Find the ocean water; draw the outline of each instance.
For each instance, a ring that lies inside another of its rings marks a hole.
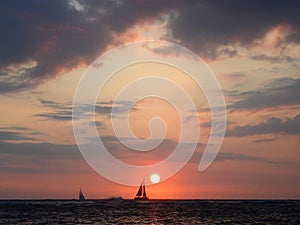
[[[116,201],[99,200],[82,202],[76,201],[58,201],[54,200],[48,201],[29,201],[0,201],[0,224],[185,224],[189,225],[196,224],[300,224],[300,201],[283,201],[243,200],[241,201],[235,200],[154,200],[142,203],[136,202],[130,200]]]

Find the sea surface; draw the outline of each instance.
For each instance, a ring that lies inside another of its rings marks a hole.
[[[84,202],[64,200],[22,200],[6,201],[2,200],[0,203],[0,224],[186,224],[190,225],[195,224],[300,224],[300,201],[272,200],[152,200],[148,202],[136,202],[129,200],[118,201],[98,200]]]

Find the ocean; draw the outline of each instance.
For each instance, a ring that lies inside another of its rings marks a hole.
[[[0,224],[99,224],[181,224],[185,224],[189,225],[196,224],[300,224],[300,201],[294,200],[196,200],[152,200],[148,202],[135,202],[131,200],[116,201],[100,200],[96,200],[83,202],[64,200],[14,200],[8,201],[2,200],[0,203]]]

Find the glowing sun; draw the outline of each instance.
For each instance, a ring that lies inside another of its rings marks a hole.
[[[157,174],[155,173],[150,176],[150,181],[153,183],[158,183],[160,180],[160,176]]]

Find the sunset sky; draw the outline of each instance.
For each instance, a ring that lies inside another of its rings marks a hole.
[[[215,1],[179,1],[138,0],[128,1],[117,0],[107,1],[60,0],[38,1],[7,0],[0,2],[0,99],[1,103],[0,114],[0,199],[76,198],[81,187],[87,198],[106,198],[114,195],[132,199],[138,188],[114,183],[97,174],[83,158],[76,144],[72,124],[72,103],[80,79],[91,63],[104,53],[120,45],[143,40],[166,40],[186,47],[201,57],[215,75],[223,91],[227,109],[227,125],[226,134],[218,156],[206,171],[198,172],[198,165],[209,138],[211,122],[207,101],[202,92],[184,72],[174,67],[154,62],[138,63],[119,70],[98,96],[95,119],[99,136],[112,155],[122,161],[135,165],[148,165],[166,158],[174,149],[179,139],[181,124],[175,109],[166,101],[156,98],[146,98],[136,103],[130,114],[130,124],[135,136],[146,139],[150,134],[148,124],[152,117],[161,116],[168,127],[164,141],[155,150],[143,153],[137,153],[125,148],[118,140],[112,128],[110,116],[112,101],[123,86],[138,78],[157,74],[182,85],[196,105],[201,128],[196,150],[187,165],[169,180],[146,187],[149,198],[175,198],[220,199],[229,198],[300,199],[300,12],[300,1],[241,1],[237,0]],[[117,106],[121,116],[128,106],[127,101],[120,101]],[[165,90],[171,96],[175,94],[170,90]],[[165,171],[154,171],[159,174]]]

